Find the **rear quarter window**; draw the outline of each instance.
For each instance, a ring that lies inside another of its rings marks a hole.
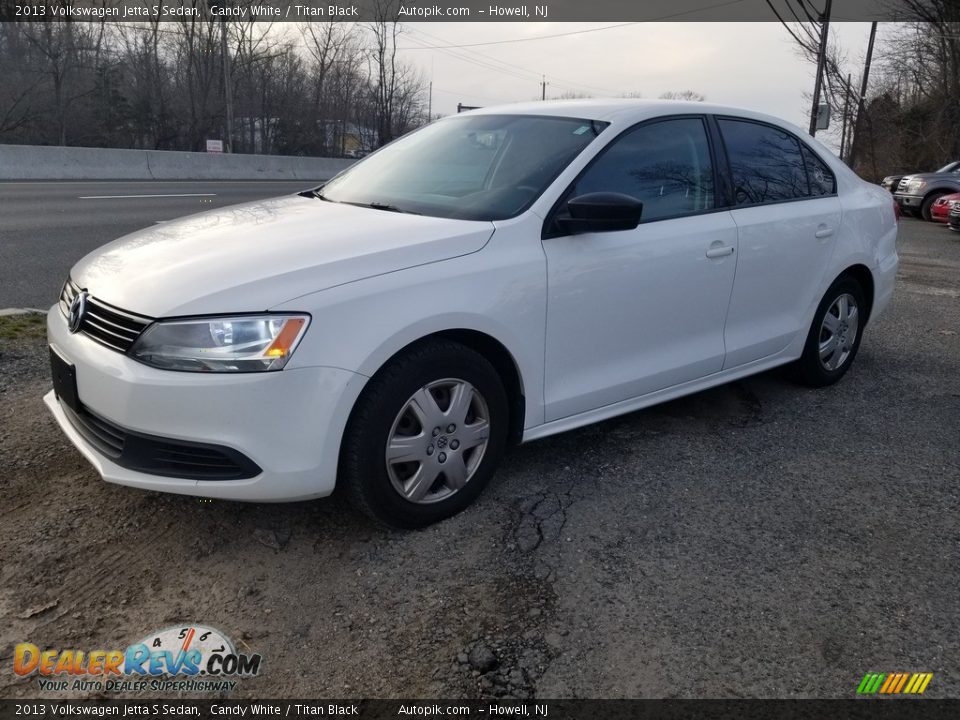
[[[836,180],[834,174],[824,162],[811,150],[801,143],[801,147],[807,172],[810,189],[810,195],[814,197],[832,195],[836,193]]]

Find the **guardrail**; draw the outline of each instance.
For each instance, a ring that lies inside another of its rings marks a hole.
[[[61,180],[303,180],[308,181],[328,179],[353,163],[351,159],[142,150],[14,145],[0,145],[0,180]]]

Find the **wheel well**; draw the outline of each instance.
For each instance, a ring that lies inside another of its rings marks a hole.
[[[508,400],[510,417],[509,421],[508,442],[518,445],[522,438],[525,416],[525,399],[521,377],[513,356],[502,343],[489,335],[478,331],[463,329],[450,329],[427,335],[403,347],[387,360],[384,365],[409,350],[413,346],[434,339],[447,339],[470,348],[481,355],[491,363],[503,382]]]
[[[921,203],[921,209],[926,205],[928,201],[935,201],[935,198],[948,194],[952,194],[959,191],[955,189],[945,188],[936,188],[929,191],[925,194]]]
[[[872,274],[868,268],[861,264],[856,264],[846,269],[838,278],[848,276],[854,278],[864,290],[866,303],[866,314],[864,322],[868,321],[871,313],[874,299],[874,282]]]

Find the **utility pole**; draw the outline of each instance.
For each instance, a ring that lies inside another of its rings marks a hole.
[[[822,85],[822,81],[826,57],[831,9],[832,0],[826,0],[824,12],[821,18],[821,31],[816,76],[809,127],[809,134],[815,137],[817,119]]]
[[[542,90],[542,95],[541,99],[545,102],[546,86],[547,84],[545,79],[545,75],[543,75],[542,78],[542,84],[541,82]]]
[[[224,91],[226,114],[226,137],[224,140],[224,152],[233,153],[232,138],[233,140],[233,112],[232,79],[227,38],[227,21],[225,16],[222,22],[221,49],[222,61],[224,77]]]
[[[848,160],[848,165],[853,169],[860,135],[862,118],[867,90],[869,74],[878,22],[872,22],[860,92],[858,100],[857,109],[852,129],[852,135]]]
[[[844,96],[843,120],[841,140],[840,151],[840,159],[843,160],[844,152],[846,143],[848,123],[849,103],[851,83],[851,75],[848,73]]]

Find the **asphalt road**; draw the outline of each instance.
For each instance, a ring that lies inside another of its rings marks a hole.
[[[240,684],[234,698],[766,697],[853,698],[865,672],[933,672],[926,698],[960,697],[960,236],[928,223],[905,219],[898,244],[902,261],[895,297],[883,316],[868,326],[855,364],[839,384],[819,390],[796,386],[777,370],[512,450],[479,501],[455,518],[418,532],[391,532],[371,525],[337,497],[287,505],[251,505],[145,492],[104,483],[63,436],[39,400],[51,385],[45,340],[0,341],[0,665],[0,697],[58,697],[9,671],[13,644],[28,641],[46,648],[116,648],[172,624],[199,622],[221,629],[245,649],[263,654],[263,673]]]
[[[0,309],[10,307],[45,308],[54,303],[70,267],[88,252],[118,237],[155,223],[214,208],[295,192],[312,186],[304,181],[255,181],[127,182],[60,182],[0,183]]]

